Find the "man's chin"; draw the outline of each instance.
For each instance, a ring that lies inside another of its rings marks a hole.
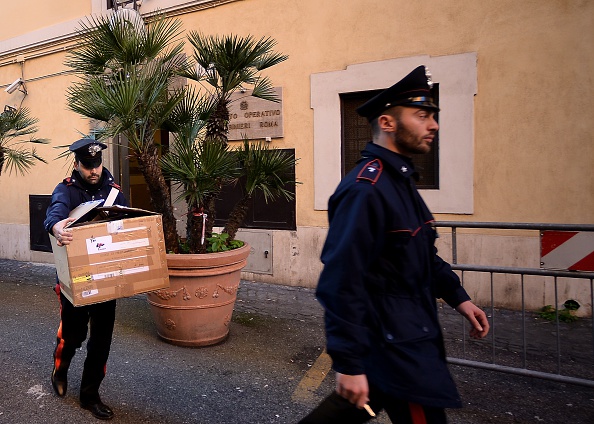
[[[431,150],[431,146],[429,145],[425,146],[421,146],[416,149],[415,150],[413,153],[418,154],[426,154],[430,152]]]

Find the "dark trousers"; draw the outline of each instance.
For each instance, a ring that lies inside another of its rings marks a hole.
[[[60,310],[61,320],[57,335],[57,342],[54,354],[54,365],[57,373],[65,377],[76,351],[86,339],[90,329],[90,335],[87,344],[87,354],[84,365],[80,389],[80,400],[84,403],[99,401],[99,388],[106,372],[106,366],[110,350],[115,318],[116,300],[86,306],[74,307],[70,301],[61,294],[59,284],[55,290],[60,301]]]
[[[371,388],[369,396],[370,400],[368,404],[377,415],[381,410],[385,410],[393,424],[447,424],[445,409],[424,406],[393,398],[376,389]],[[365,409],[359,409],[341,396],[334,392],[325,399],[306,417],[301,420],[298,424],[356,424],[366,422],[373,419]]]

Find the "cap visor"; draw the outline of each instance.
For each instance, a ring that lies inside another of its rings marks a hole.
[[[102,161],[101,159],[95,159],[93,160],[80,160],[80,163],[87,169],[92,169],[97,168],[101,165]]]

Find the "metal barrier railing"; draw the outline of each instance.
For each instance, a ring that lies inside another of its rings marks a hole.
[[[451,228],[452,244],[452,269],[460,271],[463,285],[468,273],[487,273],[490,277],[490,311],[491,331],[487,342],[490,346],[490,361],[468,359],[467,346],[470,342],[466,335],[466,322],[462,319],[462,324],[461,351],[457,357],[453,356],[448,357],[448,361],[453,364],[473,367],[567,383],[583,385],[594,388],[594,374],[575,376],[563,374],[563,360],[571,361],[573,369],[590,370],[594,369],[594,312],[591,317],[589,328],[585,327],[589,333],[590,341],[589,345],[590,355],[581,351],[581,346],[589,344],[580,337],[580,350],[578,354],[566,360],[564,354],[567,349],[562,349],[563,331],[572,332],[571,324],[564,325],[560,322],[558,309],[559,301],[558,278],[570,279],[589,280],[589,295],[590,305],[594,305],[594,272],[552,270],[536,268],[523,268],[462,264],[458,264],[458,243],[457,228],[547,231],[575,231],[594,232],[594,225],[585,225],[529,223],[466,222],[438,221],[434,226],[442,228]],[[534,318],[534,313],[525,309],[525,276],[533,276],[552,277],[554,282],[555,316],[554,324],[556,340],[552,347],[555,365],[545,371],[537,370],[530,366],[528,355],[528,339],[526,326],[528,317]],[[496,274],[515,275],[520,276],[521,309],[517,317],[522,323],[513,323],[514,327],[520,326],[520,341],[515,341],[517,347],[521,348],[519,365],[511,366],[497,362],[496,353],[513,343],[506,339],[507,333],[499,334],[494,293],[494,278]]]

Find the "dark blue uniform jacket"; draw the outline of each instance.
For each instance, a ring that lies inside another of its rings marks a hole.
[[[119,190],[119,186],[115,184],[114,179],[110,172],[104,167],[102,172],[102,176],[100,182],[97,187],[93,187],[88,184],[82,184],[80,174],[74,169],[71,176],[65,179],[57,185],[52,194],[51,202],[46,213],[46,218],[44,222],[44,227],[51,235],[53,226],[58,222],[68,217],[71,211],[82,203],[93,200],[106,199],[113,187]],[[120,191],[114,202],[115,205],[128,206],[128,203],[124,195]],[[79,222],[84,222],[87,217],[82,217]]]
[[[438,256],[434,245],[436,234],[433,225],[434,218],[419,195],[412,179],[414,168],[409,159],[369,142],[363,153],[363,159],[341,182],[329,201],[329,230],[321,258],[324,265],[316,293],[325,310],[327,350],[332,358],[334,371],[349,375],[366,374],[369,382],[396,398],[435,407],[460,407],[461,403],[455,385],[447,368],[441,330],[437,315],[436,298],[443,298],[452,308],[470,299],[449,265]]]

